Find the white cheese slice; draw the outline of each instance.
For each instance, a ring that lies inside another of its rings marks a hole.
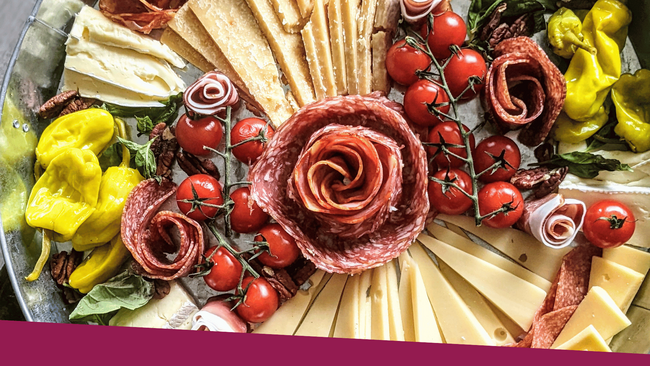
[[[545,246],[532,236],[522,231],[510,228],[500,229],[489,228],[484,225],[477,227],[472,217],[458,215],[454,216],[446,215],[438,215],[437,218],[443,221],[452,223],[475,235],[531,271],[549,281],[553,281],[560,267],[563,256],[571,250],[571,248],[556,249]]]
[[[375,14],[377,6],[377,0],[363,0],[359,10],[358,23],[358,67],[359,71],[358,82],[358,94],[363,95],[369,94],[372,90],[372,67],[371,40],[374,24]]]
[[[630,325],[631,323],[604,289],[594,286],[589,291],[554,342],[551,348],[556,348],[569,340],[575,336],[588,326],[593,325],[603,339],[609,339]]]
[[[330,39],[327,16],[327,10],[323,0],[314,0],[314,9],[312,13],[310,22],[313,28],[313,34],[316,51],[319,61],[320,73],[326,96],[335,96],[338,94],[334,75]]]
[[[410,283],[411,271],[410,262],[411,260],[408,254],[404,251],[399,257],[400,268],[399,293],[400,309],[405,341],[414,342],[415,340],[415,329],[413,311],[413,297]],[[435,321],[435,314],[433,318]]]
[[[388,284],[387,280],[386,265],[375,268],[373,272],[372,284],[370,294],[372,314],[371,325],[371,339],[378,340],[390,340],[390,335],[388,295]]]
[[[294,335],[329,337],[334,326],[337,312],[342,295],[348,276],[341,274],[334,274],[316,298],[302,322],[296,331]]]
[[[492,338],[497,346],[501,346],[510,343],[514,343],[514,339],[483,297],[471,284],[464,279],[443,261],[438,258],[439,267],[442,273],[466,304],[486,331]]]
[[[380,31],[372,35],[371,43],[372,53],[372,91],[381,91],[387,94],[390,92],[391,86],[391,80],[386,68],[386,59],[387,53],[392,44],[392,39],[385,31]]]
[[[479,322],[476,317],[445,278],[432,260],[421,246],[416,243],[408,249],[421,272],[427,293],[446,343],[476,345],[496,345]]]
[[[399,289],[397,275],[396,261],[394,260],[385,264],[386,268],[388,292],[388,302],[389,320],[390,340],[404,341],[404,331],[401,318],[401,310],[399,294]]]
[[[327,95],[327,90],[324,82],[324,78],[322,73],[323,69],[322,63],[319,57],[317,50],[316,40],[314,36],[313,24],[309,21],[301,31],[301,32],[306,53],[306,58],[308,63],[313,84],[316,98],[318,100],[325,98]]]
[[[640,273],[621,265],[603,258],[594,256],[592,260],[591,270],[589,280],[589,288],[596,286],[603,288],[610,296],[621,310],[625,313],[631,304],[643,281],[645,276]]]
[[[361,275],[355,275],[357,276],[352,276],[347,280],[340,304],[333,336],[336,338],[344,338],[359,339],[360,337],[359,308],[359,286]]]
[[[359,68],[358,51],[358,43],[357,39],[358,35],[357,14],[360,3],[361,0],[342,0],[342,20],[344,28],[343,29],[346,53],[345,54],[345,59],[347,82],[348,93],[352,95],[357,94],[359,90],[358,72]]]
[[[111,318],[108,325],[115,326],[172,329],[191,329],[193,315],[199,310],[191,297],[182,287],[177,281],[170,281],[170,293],[162,299],[152,299],[144,306],[135,310],[121,309]]]
[[[338,96],[347,94],[347,80],[345,58],[345,42],[343,33],[342,10],[342,0],[330,0],[328,7],[328,19],[329,25],[330,41],[332,52],[332,64],[337,91]]]
[[[650,267],[650,253],[632,247],[627,245],[624,245],[616,248],[607,248],[603,250],[602,258],[619,264],[631,269],[646,276]]]
[[[112,21],[106,17],[101,12],[85,5],[77,15],[73,26],[70,32],[71,37],[103,45],[129,49],[167,61],[175,67],[180,68],[184,68],[185,64],[182,59],[167,46],[152,38],[142,35]]]
[[[572,338],[563,344],[557,347],[557,349],[567,350],[584,351],[607,352],[611,352],[611,350],[605,341],[592,324],[589,326]]]
[[[358,294],[359,300],[359,311],[358,315],[360,331],[360,339],[371,339],[372,311],[370,292],[374,270],[372,268],[371,270],[367,270],[362,273],[359,282],[359,290]]]
[[[280,21],[285,31],[291,33],[298,33],[302,28],[306,22],[306,18],[303,19],[297,4],[295,0],[271,0],[271,4],[272,4],[276,14]]]

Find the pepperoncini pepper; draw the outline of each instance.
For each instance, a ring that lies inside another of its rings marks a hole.
[[[613,86],[611,95],[615,106],[618,123],[614,130],[614,132],[626,141],[634,152],[644,152],[650,150],[650,70],[644,69],[640,69],[634,75],[628,74],[622,75],[619,81]]]
[[[582,32],[583,25],[581,20],[572,10],[562,7],[549,19],[548,26],[548,37],[554,53],[564,58],[571,59],[579,47],[594,55],[597,53],[596,48],[584,42],[584,36]]]
[[[82,223],[94,212],[98,198],[101,179],[101,169],[96,155],[92,151],[72,148],[61,153],[52,160],[44,174],[38,179],[31,192],[25,214],[26,221],[30,226],[52,230],[65,238],[71,238]]]
[[[620,51],[623,47],[627,36],[628,26],[631,21],[631,13],[627,7],[619,1],[613,0],[598,0],[584,19],[582,31],[584,36],[584,43],[596,48],[597,53],[593,54],[581,48],[575,52],[565,76],[567,83],[567,91],[564,110],[568,117],[576,121],[590,121],[599,112],[613,84],[619,79],[621,72],[621,66]]]
[[[575,144],[584,141],[593,135],[605,125],[609,119],[609,109],[604,104],[599,110],[597,114],[590,119],[585,121],[575,121],[571,119],[563,112],[559,115],[553,127],[553,136],[555,140],[562,142]]]
[[[130,255],[130,253],[123,243],[119,234],[108,243],[94,249],[90,254],[72,273],[69,278],[69,285],[84,294],[90,292],[95,285],[103,283],[114,276],[119,270],[121,266],[127,259]]]
[[[129,168],[130,153],[128,149],[123,146],[123,160],[119,167],[109,167],[101,178],[98,201],[95,212],[79,227],[72,239],[74,249],[78,251],[86,251],[107,242],[119,233],[122,213],[127,198],[132,189],[144,179],[137,169]],[[123,138],[127,137],[123,120],[116,119],[118,134]]]
[[[99,108],[90,108],[60,117],[50,124],[43,132],[36,148],[36,156],[43,168],[47,168],[53,159],[66,150],[72,148],[92,151],[96,156],[104,149],[113,138],[114,130],[114,121],[112,115],[108,112]]]

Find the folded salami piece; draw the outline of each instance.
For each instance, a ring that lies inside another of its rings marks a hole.
[[[526,202],[523,215],[516,224],[518,228],[532,235],[546,246],[559,249],[569,246],[573,241],[583,224],[584,218],[586,211],[586,205],[581,201],[573,199],[565,199],[561,194],[549,194],[546,197]]]

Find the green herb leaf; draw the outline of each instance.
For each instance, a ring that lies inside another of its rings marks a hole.
[[[138,120],[137,129],[140,134],[146,134],[150,133],[154,126],[160,123],[164,123],[168,125],[172,124],[178,116],[180,107],[183,105],[183,93],[180,93],[160,102],[165,106],[154,108],[140,108],[126,107],[105,103],[101,107],[109,112],[115,117],[121,117],[125,118],[134,117]]]
[[[537,164],[553,167],[563,167],[565,166],[569,168],[569,172],[579,177],[590,179],[594,178],[598,175],[600,171],[633,171],[628,164],[622,164],[619,160],[613,159],[607,159],[600,155],[584,152],[577,151],[570,153],[555,155],[551,160]]]
[[[143,277],[134,274],[130,271],[126,270],[103,284],[96,285],[90,292],[83,297],[69,317],[70,321],[75,322],[94,322],[101,325],[108,325],[109,321],[119,309],[124,308],[131,310],[137,309],[147,304],[154,294],[154,287],[153,283],[146,281]]]
[[[150,147],[153,142],[156,138],[150,140],[144,145],[140,145],[132,141],[123,139],[118,136],[118,141],[130,150],[134,155],[133,159],[134,159],[135,166],[145,178],[156,178],[156,174],[157,166],[155,157]]]
[[[149,134],[153,129],[155,125],[149,116],[141,117],[137,117],[136,115],[137,125],[137,129],[139,133],[139,135]]]
[[[118,166],[122,163],[122,149],[119,143],[115,143],[102,152],[98,159],[101,167],[102,171],[106,171],[109,167]]]

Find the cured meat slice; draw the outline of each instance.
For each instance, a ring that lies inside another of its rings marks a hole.
[[[404,119],[400,105],[374,93],[367,96],[351,96],[327,98],[302,108],[278,129],[262,156],[249,172],[251,195],[259,206],[273,217],[296,241],[304,256],[322,270],[340,273],[357,273],[386,263],[407,249],[424,227],[428,211],[426,154],[421,144]]]
[[[543,198],[526,202],[522,216],[516,225],[518,228],[532,235],[545,245],[554,248],[564,248],[571,244],[581,228],[583,223],[586,210],[585,204],[581,201],[573,199],[564,199],[563,195],[555,194],[550,194]]]
[[[498,44],[493,53],[495,58],[487,73],[485,84],[484,103],[490,119],[497,123],[503,129],[512,129],[523,128],[519,135],[519,140],[527,146],[536,146],[545,140],[562,109],[566,95],[566,82],[562,74],[536,42],[528,37],[523,36],[505,40]]]
[[[132,190],[126,202],[122,216],[121,231],[124,244],[131,253],[139,266],[138,270],[143,276],[154,279],[171,280],[188,275],[192,269],[199,261],[204,250],[204,241],[202,228],[197,222],[183,215],[177,213],[166,211],[157,212],[161,205],[176,192],[176,186],[172,181],[164,180],[159,185],[153,178],[142,182]],[[169,229],[172,225],[176,227],[180,235],[180,245],[176,245],[169,234]],[[173,260],[169,260],[166,255],[178,252]]]
[[[172,20],[177,10],[188,1],[186,0],[100,0],[99,5],[100,11],[106,16],[115,22],[123,25],[133,30],[148,34],[155,29],[160,29],[166,27],[167,23]]]
[[[400,0],[400,4],[403,17],[406,22],[410,23],[414,23],[425,17],[434,10],[434,8],[440,4],[442,0]]]

